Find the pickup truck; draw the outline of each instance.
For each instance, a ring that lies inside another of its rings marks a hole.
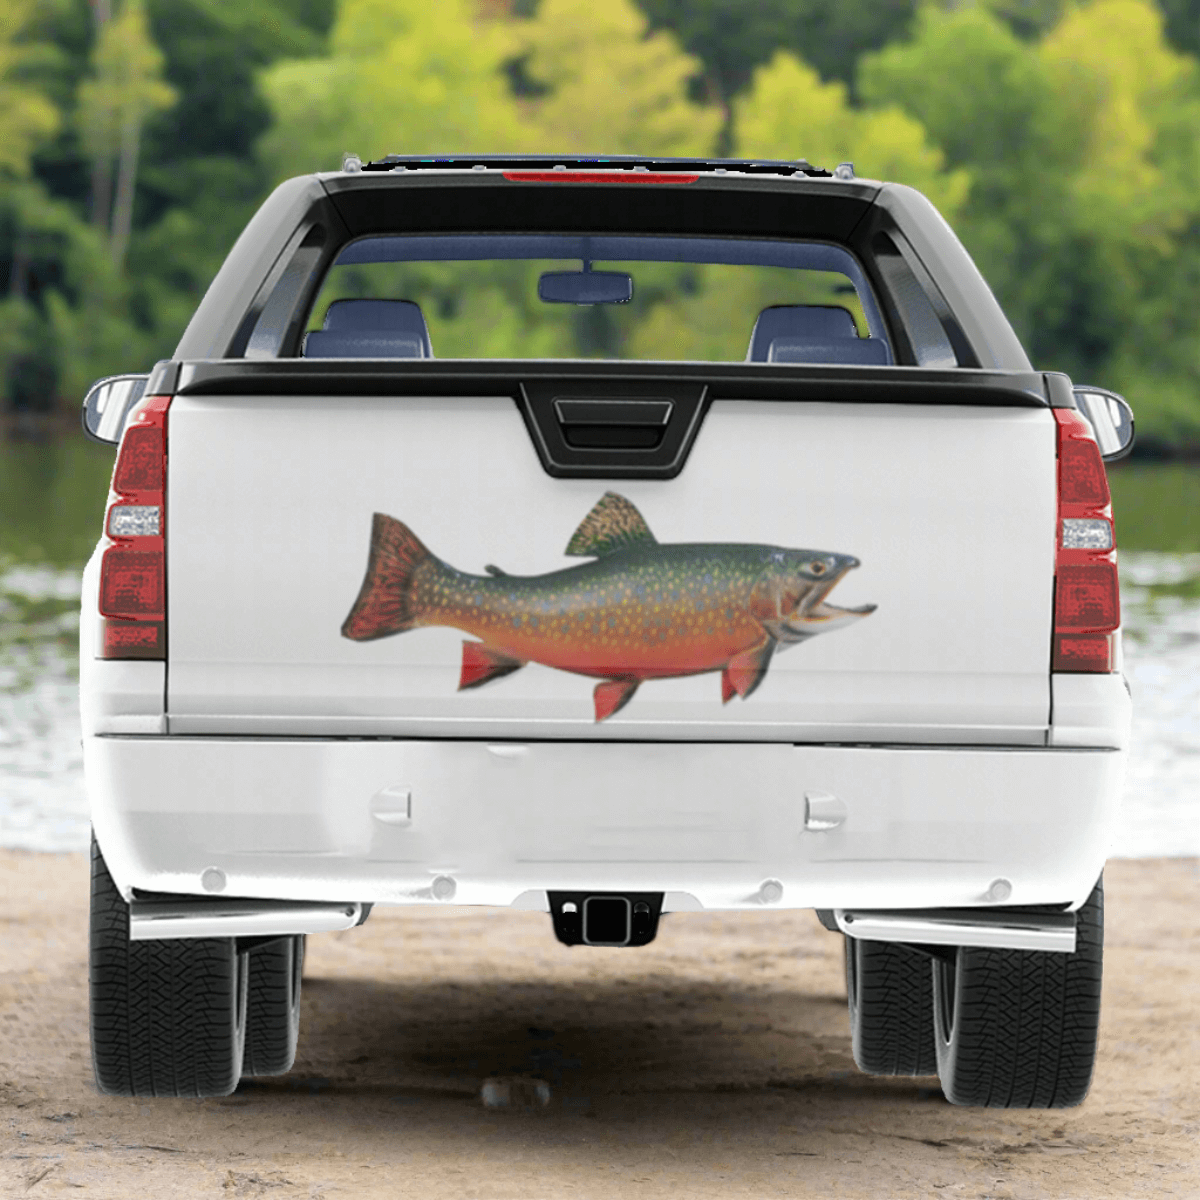
[[[853,1054],[867,1073],[938,1076],[947,1099],[972,1106],[1063,1107],[1086,1096],[1095,1057],[1102,947],[1102,878],[1125,766],[1130,723],[1106,460],[1128,452],[1133,414],[1118,396],[1033,367],[987,284],[946,222],[918,191],[795,162],[496,157],[348,159],[342,170],[281,183],[239,236],[168,362],[96,384],[83,404],[88,433],[118,446],[103,534],[83,577],[80,690],[93,843],[90,985],[93,1061],[102,1093],[148,1096],[229,1094],[243,1077],[287,1072],[296,1052],[304,936],[361,924],[374,905],[485,905],[544,911],[564,944],[634,948],[651,942],[665,913],[808,908],[844,940]]]

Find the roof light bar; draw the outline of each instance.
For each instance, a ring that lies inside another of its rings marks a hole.
[[[390,155],[361,165],[361,172],[419,171],[424,170],[495,170],[503,172],[631,172],[672,175],[672,182],[681,174],[742,174],[834,178],[833,172],[812,165],[805,160],[773,160],[644,158],[633,156],[587,157],[570,156],[558,157],[514,155],[477,156],[460,155],[444,156]]]

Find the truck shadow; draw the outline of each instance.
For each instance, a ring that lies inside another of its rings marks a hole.
[[[776,985],[736,986],[643,976],[635,979],[601,978],[582,983],[543,979],[461,982],[391,982],[357,979],[305,980],[300,1048],[292,1074],[276,1079],[243,1081],[241,1094],[283,1091],[393,1094],[397,1099],[455,1098],[481,1105],[480,1088],[487,1078],[540,1080],[549,1085],[549,1111],[586,1111],[606,1098],[677,1095],[856,1094],[879,1092],[915,1099],[941,1098],[934,1079],[876,1079],[862,1075],[853,1062],[844,996]],[[520,1098],[531,1090],[517,1088],[512,1108],[541,1107],[536,1100]]]

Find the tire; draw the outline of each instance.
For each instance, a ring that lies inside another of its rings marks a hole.
[[[299,1028],[299,1008],[305,939],[302,935],[278,939],[248,952],[247,1014],[245,1048],[242,1070],[243,1076],[271,1076],[286,1074],[294,1064]]]
[[[889,943],[845,937],[846,977],[854,1059],[860,1070],[870,1075],[920,1076],[936,1074],[937,1063],[933,1031],[932,969],[930,957],[905,947]]]
[[[1094,1064],[1099,1020],[1103,933],[1103,893],[1101,880],[1077,915],[1077,948],[1073,954],[959,947],[954,961],[934,963],[934,1009],[938,1072],[944,1094],[953,1104],[1006,1108],[1058,1108],[1079,1105],[1089,1090]]]
[[[246,1011],[246,956],[237,954],[234,939],[200,939],[130,942],[129,907],[116,888],[93,837],[89,950],[90,1025],[95,1079],[102,1094],[153,1097],[211,1097],[232,1094],[241,1077]]]

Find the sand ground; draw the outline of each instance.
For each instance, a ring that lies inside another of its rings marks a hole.
[[[225,1100],[149,1101],[100,1097],[93,1085],[87,1029],[86,942],[87,866],[83,856],[0,853],[0,1197],[55,1194],[129,1198],[231,1197],[612,1198],[776,1196],[1066,1198],[1200,1196],[1200,861],[1113,861],[1106,872],[1108,922],[1101,1043],[1092,1093],[1079,1108],[1054,1111],[970,1110],[947,1105],[934,1079],[875,1079],[858,1074],[851,1056],[839,937],[822,930],[811,913],[674,914],[663,921],[657,942],[642,950],[567,949],[555,942],[545,914],[454,908],[379,911],[360,929],[309,938],[298,1060],[289,1077],[247,1083]],[[541,1111],[489,1111],[478,1099],[482,1080],[496,1075],[531,1075],[551,1083],[552,1103]]]

